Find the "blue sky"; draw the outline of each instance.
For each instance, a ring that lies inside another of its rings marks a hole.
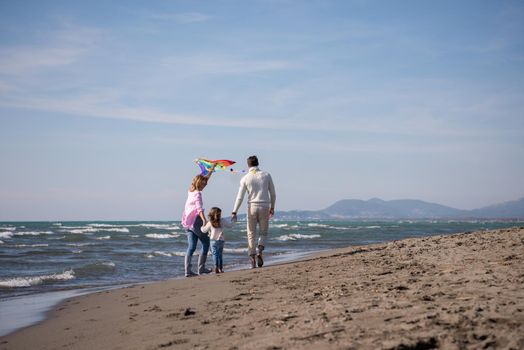
[[[277,210],[321,209],[340,199],[379,197],[385,199],[415,198],[467,209],[524,197],[524,3],[516,1],[267,1],[44,1],[0,1],[0,215],[0,220],[111,220],[180,219],[188,185],[198,170],[191,160],[199,156],[237,160],[242,168],[248,155],[258,154],[262,168],[272,172],[278,193]],[[204,193],[205,207],[220,206],[227,212],[232,208],[240,176],[218,172]]]

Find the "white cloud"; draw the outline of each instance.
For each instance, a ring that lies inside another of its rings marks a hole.
[[[202,22],[207,21],[212,18],[212,16],[198,12],[186,12],[184,13],[166,13],[150,14],[148,17],[153,20],[174,21],[180,23],[189,23]]]
[[[163,60],[162,63],[169,69],[180,72],[181,74],[200,75],[237,75],[273,71],[279,71],[303,68],[299,62],[287,60],[263,59],[256,59],[244,57],[240,57],[212,54],[198,54],[200,55],[170,57]]]
[[[73,63],[78,60],[92,49],[101,34],[100,30],[68,25],[47,34],[45,42],[7,47],[0,48],[0,74],[15,75],[33,74],[37,70],[68,65]]]

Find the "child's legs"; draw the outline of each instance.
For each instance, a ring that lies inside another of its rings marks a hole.
[[[217,243],[217,250],[218,264],[215,265],[218,266],[220,270],[223,270],[223,257],[224,241],[222,240],[218,240]]]
[[[212,240],[211,243],[211,250],[215,267],[219,267],[219,255],[218,257],[219,252],[218,247],[217,240]]]

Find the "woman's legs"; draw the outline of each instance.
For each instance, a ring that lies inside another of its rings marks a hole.
[[[202,249],[198,262],[198,272],[199,274],[208,273],[211,271],[207,269],[206,270],[205,265],[210,245],[210,240],[209,236],[205,235],[205,236],[198,237],[202,244]]]
[[[185,276],[188,277],[195,274],[191,270],[191,263],[192,257],[196,249],[198,238],[196,234],[189,230],[187,231],[188,243],[188,248],[186,252],[185,261]]]

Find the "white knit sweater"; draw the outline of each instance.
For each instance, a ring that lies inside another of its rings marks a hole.
[[[241,179],[238,194],[235,203],[233,211],[235,214],[241,206],[246,191],[248,194],[248,206],[256,206],[272,208],[275,208],[276,195],[275,188],[270,174],[261,170],[257,167],[251,167],[246,175]]]

